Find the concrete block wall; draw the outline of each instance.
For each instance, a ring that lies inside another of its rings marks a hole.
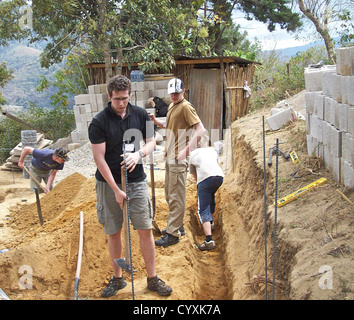
[[[76,125],[76,129],[71,134],[71,136],[73,143],[79,143],[82,145],[89,141],[88,134],[88,127],[95,115],[106,107],[109,99],[108,98],[107,88],[106,84],[100,84],[98,85],[92,85],[88,87],[88,93],[75,96],[75,104],[73,107]],[[137,82],[132,82],[132,88],[130,98],[130,103],[147,109],[151,108],[149,102],[149,98],[156,96],[166,100],[167,103],[170,98],[167,89],[169,79],[156,80]]]
[[[320,68],[305,68],[305,85],[307,92],[305,93],[306,107],[307,149],[309,155],[320,156],[327,170],[332,173],[335,180],[336,181],[350,188],[354,188],[354,47],[336,49],[337,61],[336,65],[330,66],[324,66]]]

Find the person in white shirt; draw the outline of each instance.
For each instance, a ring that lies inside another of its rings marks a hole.
[[[198,249],[203,250],[211,250],[215,248],[215,242],[212,238],[213,214],[215,211],[215,194],[223,182],[224,174],[218,163],[218,155],[216,151],[213,147],[202,147],[205,143],[205,135],[198,144],[198,148],[194,149],[190,154],[189,165],[190,172],[194,177],[197,183],[198,209],[198,215],[203,227],[206,238],[201,244],[197,244]]]

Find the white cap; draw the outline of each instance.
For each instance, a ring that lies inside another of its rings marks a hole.
[[[171,79],[168,84],[168,94],[175,93],[182,93],[184,88],[184,84],[183,81],[177,78],[173,78],[175,79]]]

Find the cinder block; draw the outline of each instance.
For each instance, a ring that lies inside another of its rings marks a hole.
[[[97,103],[103,102],[101,103],[107,103],[108,101],[108,94],[106,93],[104,94],[97,94],[95,95]]]
[[[90,104],[92,109],[97,109],[97,105],[96,94],[90,94]]]
[[[145,90],[146,90],[150,91],[155,89],[154,82],[156,81],[145,81]]]
[[[97,103],[93,105],[91,105],[91,112],[97,112],[98,111],[98,107]]]
[[[81,104],[80,107],[80,115],[82,115],[86,113],[86,111],[85,104]]]
[[[323,163],[326,169],[329,170],[330,170],[330,167],[332,167],[332,160],[333,156],[330,153],[328,147],[324,145],[323,148]]]
[[[335,156],[333,156],[332,165],[332,172],[334,180],[340,183],[342,183],[341,178],[341,158],[339,158]]]
[[[324,147],[328,148],[328,150],[331,150],[331,133],[332,127],[328,122],[324,121],[323,120],[322,129],[322,140]]]
[[[87,122],[91,122],[93,117],[91,112],[90,112],[86,114],[86,120]]]
[[[317,139],[315,138],[310,135],[306,135],[307,147],[307,149],[308,155],[318,157],[319,155],[323,155],[321,153],[321,149]]]
[[[99,102],[97,104],[97,111],[99,112],[103,110],[107,105],[107,103]]]
[[[169,94],[167,93],[167,89],[154,89],[156,90],[152,90],[150,93],[151,96],[154,97],[156,96],[162,98],[169,98]]]
[[[100,87],[100,93],[103,94],[108,93],[107,89],[107,85],[105,84],[101,84],[99,85]]]
[[[311,114],[306,114],[305,118],[306,120],[306,133],[309,134],[310,134],[311,130]]]
[[[78,105],[74,105],[73,108],[75,118],[76,117],[80,114],[80,106]]]
[[[348,128],[347,132],[353,135],[354,135],[354,107],[352,107],[350,106],[348,110]]]
[[[342,170],[343,174],[343,184],[348,187],[352,189],[354,188],[354,169],[352,165],[348,162],[347,161],[343,161],[343,166]]]
[[[349,82],[348,87],[348,104],[352,106],[354,106],[354,76],[350,76],[348,81]]]
[[[91,94],[97,94],[101,93],[101,89],[100,85],[92,85],[88,86],[88,93]]]
[[[316,91],[312,92],[305,92],[305,97],[306,109],[306,113],[311,114],[314,112],[315,100],[315,96],[316,98],[317,94],[321,94],[321,92],[319,91]]]
[[[145,82],[141,81],[142,82],[134,82],[136,83],[135,88],[135,89],[137,92],[142,91],[146,90],[145,89]]]
[[[343,77],[340,75],[334,74],[336,75],[332,75],[333,79],[333,97],[337,102],[341,103],[342,101],[342,83],[341,85],[342,79]]]
[[[339,109],[341,104],[336,101],[335,101],[333,105],[334,121],[333,125],[334,125],[335,128],[339,130]]]
[[[141,101],[136,101],[136,105],[140,107],[145,109],[146,101],[139,100]]]
[[[349,47],[344,47],[342,48],[337,48],[336,51],[336,59],[337,57],[336,66],[336,70],[337,74],[345,76],[349,76],[354,75],[353,64],[353,59],[354,51]]]
[[[83,123],[80,122],[76,123],[76,126],[78,133],[85,130],[87,131],[87,122]]]
[[[86,104],[84,105],[85,109],[85,112],[86,114],[91,113],[91,104]]]
[[[323,141],[323,121],[316,116],[317,115],[312,115],[311,118],[311,136],[318,140],[317,141],[322,143]]]
[[[335,121],[335,106],[337,103],[337,101],[332,98],[328,97],[325,97],[324,100],[324,120],[328,122],[332,125],[334,125]]]
[[[341,80],[342,88],[342,103],[347,104],[350,102],[348,101],[350,89],[354,90],[351,88],[350,87],[350,77],[348,76],[342,76],[342,82]]]
[[[78,141],[78,137],[77,130],[75,130],[71,132],[71,138],[73,142],[77,142]]]
[[[342,133],[342,159],[349,162],[353,165],[354,163],[354,136],[348,133]]]
[[[323,73],[322,84],[322,94],[326,96],[334,98],[333,97],[334,93],[335,79],[337,75],[336,76],[336,71],[330,69]]]
[[[330,150],[333,156],[340,158],[341,156],[342,145],[342,141],[341,136],[342,136],[340,131],[334,127],[332,127],[331,134],[331,150]]]
[[[169,83],[170,79],[165,79],[167,80],[155,80],[154,83],[154,89],[157,90],[162,89],[166,89],[167,91],[168,85],[168,81]]]
[[[323,120],[324,118],[324,98],[325,96],[321,94],[317,94],[315,95],[314,108],[314,114],[317,115],[318,118]]]
[[[136,94],[136,100],[139,101],[148,100],[150,98],[149,91],[137,91]]]
[[[338,110],[339,126],[339,130],[342,132],[347,132],[348,130],[348,115],[349,105],[345,104],[338,104]]]
[[[82,94],[78,95],[74,97],[75,103],[75,104],[79,105],[82,104],[86,104],[90,103],[90,94]]]
[[[288,108],[267,118],[266,120],[268,125],[271,130],[277,130],[279,129],[286,123],[290,120],[294,120],[296,119],[295,114],[292,108]]]

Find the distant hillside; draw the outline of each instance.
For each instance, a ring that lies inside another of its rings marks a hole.
[[[314,41],[310,43],[301,46],[291,47],[288,48],[275,50],[276,53],[279,53],[280,56],[283,61],[287,62],[299,52],[302,52],[316,46],[324,46],[324,41],[322,40],[317,40],[319,41]],[[334,40],[338,42],[340,38],[335,38]],[[341,46],[337,44],[335,47],[339,47]],[[271,52],[268,50],[263,53]]]
[[[4,47],[0,47],[0,62],[5,61],[10,69],[14,69],[13,78],[4,88],[1,88],[3,95],[7,100],[8,105],[24,106],[25,108],[29,106],[29,102],[33,102],[39,107],[43,108],[47,107],[51,107],[50,102],[51,95],[55,93],[57,89],[51,88],[43,92],[37,92],[35,88],[39,85],[41,75],[47,76],[48,80],[53,80],[54,74],[60,67],[60,65],[56,65],[46,69],[40,67],[39,56],[43,48],[43,44],[39,44],[28,46],[25,43],[11,42],[9,46]]]

